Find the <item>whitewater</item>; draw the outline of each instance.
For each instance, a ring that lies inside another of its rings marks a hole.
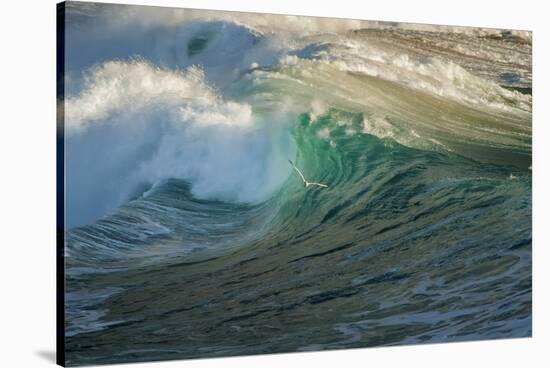
[[[66,203],[66,351],[68,365],[190,358],[531,336],[532,151],[531,32],[298,17],[71,3],[66,8],[66,38],[64,116]],[[288,161],[292,160],[308,180],[326,184],[329,188],[306,188]]]

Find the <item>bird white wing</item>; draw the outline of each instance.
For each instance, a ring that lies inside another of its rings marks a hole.
[[[304,176],[301,172],[294,164],[292,161],[292,160],[289,159],[290,164],[293,166],[293,167],[298,173],[304,182],[307,182]]]
[[[308,183],[311,185],[316,185],[320,187],[327,188],[328,188],[328,185],[323,184],[319,183]]]

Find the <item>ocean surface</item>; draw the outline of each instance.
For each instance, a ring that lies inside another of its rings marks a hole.
[[[66,11],[65,138],[66,170],[66,364],[79,365],[446,342],[532,336],[532,169],[531,32],[215,12],[147,7],[68,3]],[[306,187],[287,160],[293,160],[309,181],[324,183],[328,188]]]

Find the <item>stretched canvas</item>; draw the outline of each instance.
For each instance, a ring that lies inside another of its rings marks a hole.
[[[58,364],[71,366],[464,341],[531,336],[532,152],[532,33],[527,31],[108,4],[69,1],[58,5],[58,189]]]

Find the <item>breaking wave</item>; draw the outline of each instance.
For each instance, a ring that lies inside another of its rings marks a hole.
[[[450,28],[445,32],[411,26],[355,21],[346,22],[287,17],[277,24],[270,18],[232,14],[222,17],[196,11],[168,12],[159,9],[155,17],[109,5],[69,5],[65,116],[67,232],[68,337],[67,348],[70,363],[124,362],[134,359],[196,357],[200,347],[208,356],[521,336],[530,335],[531,154],[530,33]],[[287,160],[294,160],[308,180],[327,184],[329,188],[306,190]],[[100,356],[80,348],[101,340],[110,355]],[[167,333],[181,345],[166,351],[161,342]],[[125,336],[133,336],[131,347],[124,344]],[[250,334],[250,325],[265,327]],[[121,16],[110,23],[112,11]]]

